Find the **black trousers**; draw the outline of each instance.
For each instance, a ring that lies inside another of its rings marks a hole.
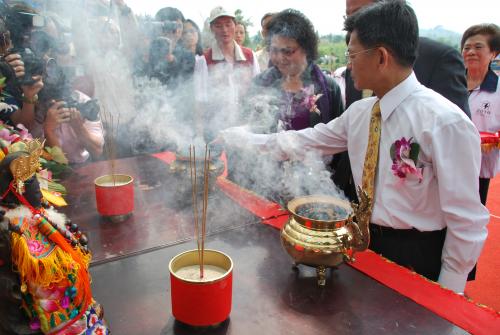
[[[406,267],[427,278],[434,281],[438,280],[442,263],[441,260],[442,251],[446,235],[446,229],[437,231],[421,232],[415,229],[396,229],[370,224],[370,232],[371,236],[369,248],[373,251],[402,266]],[[476,271],[476,265],[468,275],[468,281],[475,279]]]
[[[369,248],[375,252],[402,266],[406,267],[420,274],[433,281],[437,281],[440,273],[441,265],[441,256],[446,234],[446,229],[428,232],[421,232],[415,229],[396,229],[370,224],[371,239]]]
[[[479,178],[479,191],[481,202],[484,205],[486,205],[487,196],[490,182],[490,179],[488,178]]]

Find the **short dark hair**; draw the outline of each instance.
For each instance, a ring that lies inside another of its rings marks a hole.
[[[318,58],[318,38],[312,23],[304,14],[297,10],[291,9],[286,9],[274,15],[267,25],[268,33],[266,43],[269,47],[271,39],[275,35],[277,35],[296,40],[300,47],[306,52],[307,60],[311,62]]]
[[[155,18],[158,21],[174,21],[181,20],[181,23],[182,22],[186,21],[182,13],[179,9],[172,7],[165,7],[163,8],[162,8],[156,13]]]
[[[267,12],[269,13],[264,14],[260,21],[261,27],[263,27],[263,23],[266,19],[275,15],[277,13],[271,12]]]
[[[500,27],[495,24],[491,23],[485,23],[481,24],[474,25],[468,28],[464,33],[461,40],[461,48],[462,50],[467,39],[473,36],[478,35],[483,35],[487,36],[488,44],[490,50],[497,53],[500,52]]]
[[[415,14],[412,8],[407,4],[405,0],[387,0],[378,2],[362,8],[351,16],[347,17],[344,23],[344,29],[350,34],[355,30],[362,45],[368,48],[382,46],[388,49],[393,55],[398,63],[403,66],[409,67],[413,66],[417,56],[417,52],[419,35],[418,22]]]

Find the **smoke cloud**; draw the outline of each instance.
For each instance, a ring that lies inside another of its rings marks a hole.
[[[119,127],[116,140],[118,145],[118,157],[123,157],[166,150],[177,151],[184,156],[189,155],[189,145],[195,144],[198,156],[202,155],[206,143],[212,141],[223,128],[247,124],[254,132],[261,133],[280,130],[278,115],[283,101],[279,91],[269,89],[256,94],[246,95],[251,89],[251,72],[246,68],[233,68],[229,63],[219,66],[207,73],[186,78],[177,85],[169,86],[145,75],[141,60],[146,58],[151,38],[138,24],[138,32],[132,32],[121,25],[116,9],[105,6],[87,7],[81,5],[50,7],[72,27],[72,34],[76,52],[75,61],[93,79],[94,93],[106,113],[112,114],[115,120],[119,120]],[[271,155],[259,153],[251,148],[234,150],[228,147],[230,178],[242,185],[285,206],[287,201],[298,196],[312,194],[330,195],[344,198],[330,179],[331,173],[326,167],[331,157],[321,157],[318,152],[307,152],[301,161],[278,162]],[[126,44],[134,41],[135,53],[130,54],[131,46]],[[190,183],[188,174],[186,174],[186,185]],[[221,148],[214,148],[217,156]]]

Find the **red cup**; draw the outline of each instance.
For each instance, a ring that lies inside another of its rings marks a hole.
[[[176,256],[170,261],[169,265],[171,288],[172,313],[175,319],[189,325],[197,327],[213,326],[222,322],[228,318],[231,311],[232,299],[232,276],[233,262],[229,256],[221,252],[213,250],[205,250],[204,257],[204,265],[210,265],[215,266],[221,269],[221,274],[211,279],[204,281],[194,280],[183,278],[178,271],[186,267],[199,265],[198,256],[198,250],[190,250]]]
[[[126,175],[117,174],[113,175],[106,175],[99,177],[95,180],[96,204],[98,213],[105,217],[117,217],[126,216],[132,213],[134,209],[134,198],[133,177]]]

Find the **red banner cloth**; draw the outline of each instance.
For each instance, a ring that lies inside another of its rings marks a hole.
[[[157,153],[150,155],[152,156],[163,161],[167,164],[170,164],[176,160],[176,156],[174,152],[166,151],[164,152]],[[222,174],[223,177],[227,177],[228,172],[227,171],[227,160],[225,152],[223,152],[220,157],[220,158],[224,164],[224,170]]]
[[[170,164],[175,161],[176,158],[175,153],[167,151],[166,152],[162,152],[153,154],[150,156],[152,156],[163,161],[168,164]]]
[[[440,286],[440,285],[390,261],[371,251],[355,253],[356,262],[347,264],[430,310],[438,315],[471,333],[481,335],[500,334],[500,314],[492,309],[485,306],[481,306],[466,298]],[[254,193],[240,187],[224,178],[219,178],[216,183],[227,195],[241,206],[262,219],[263,223],[281,229],[288,220],[288,214],[279,205],[261,197]]]
[[[442,287],[438,284],[423,277],[408,269],[398,265],[369,250],[362,252],[355,253],[355,262],[348,264],[388,287],[407,297],[438,315],[473,334],[483,335],[500,334],[500,314],[487,307],[480,306],[464,297]]]
[[[499,135],[498,133],[484,132],[480,132],[481,142],[481,144],[498,144],[500,140]]]
[[[253,193],[222,177],[218,177],[217,184],[224,193],[230,198],[241,206],[260,218],[265,220],[285,215],[288,218],[287,212],[282,209],[278,204],[269,201]],[[279,229],[282,227],[274,226]]]

